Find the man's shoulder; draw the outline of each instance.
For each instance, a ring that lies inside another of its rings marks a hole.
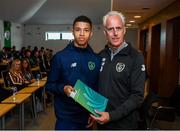
[[[130,56],[134,57],[141,54],[143,53],[141,52],[137,49],[129,44],[128,43],[128,48],[129,52],[128,50]]]
[[[131,46],[129,46],[128,49],[128,54],[129,58],[133,61],[142,61],[143,62],[144,57],[142,53],[143,52],[141,52],[137,49]]]
[[[107,54],[108,49],[106,48],[103,49],[97,54],[102,57]]]

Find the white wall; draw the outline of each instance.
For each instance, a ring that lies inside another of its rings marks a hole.
[[[71,25],[25,25],[24,42],[23,46],[26,46],[31,45],[32,47],[35,46],[39,47],[43,46],[46,48],[54,49],[52,50],[55,52],[56,52],[63,49],[68,43],[68,41],[64,40],[57,40],[45,41],[45,32],[52,31],[71,31],[72,27]],[[93,32],[93,36],[90,42],[90,44],[94,50],[95,52],[99,52],[104,46],[106,42],[101,26],[94,26]]]
[[[24,26],[20,24],[15,23],[11,23],[12,27],[11,25],[11,46],[15,45],[17,50],[20,50],[23,44],[23,40],[24,30]]]
[[[54,50],[54,52],[61,50],[68,44],[68,41],[62,41],[64,40],[58,41],[45,41],[45,32],[48,31],[71,31],[71,25],[27,25],[24,26],[20,24],[15,23],[11,23],[11,46],[16,45],[17,49],[19,49],[23,46],[31,45],[32,47],[36,46],[39,47],[44,46],[45,48],[49,48]],[[95,52],[99,52],[102,48],[103,49],[106,43],[106,39],[103,33],[103,29],[101,25],[95,25],[93,29],[93,36],[90,42],[91,47],[93,48]],[[132,43],[136,48],[137,42],[137,29],[134,29],[128,28],[125,37],[126,41]],[[1,50],[4,45],[4,39],[3,34],[4,30],[3,26],[3,22],[4,21],[0,20],[0,48]]]
[[[137,48],[137,44],[138,34],[138,29],[136,28],[127,28],[126,31],[125,39],[127,43],[128,42],[131,43],[132,46],[136,48]]]
[[[39,47],[43,46],[46,48],[54,49],[52,50],[55,52],[56,52],[63,49],[68,43],[68,41],[63,40],[49,41],[45,41],[45,32],[50,31],[71,31],[72,27],[71,25],[25,25],[24,40],[23,46],[26,46],[31,45],[32,47],[36,46]],[[93,29],[93,36],[90,42],[91,47],[93,48],[95,52],[98,52],[103,49],[106,43],[106,39],[103,33],[103,29],[101,25],[95,25]],[[137,36],[138,30],[129,28],[128,30],[127,28],[127,32],[125,37],[126,41],[132,43],[136,48],[137,42]]]
[[[23,26],[20,24],[15,23],[11,22],[11,46],[15,45],[18,50],[22,47],[23,42],[24,26]],[[4,21],[0,20],[0,48],[1,50],[4,46],[4,27],[3,22]]]

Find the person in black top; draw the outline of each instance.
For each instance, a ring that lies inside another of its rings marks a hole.
[[[125,20],[124,15],[120,13],[115,11],[111,11],[103,17],[104,33],[108,41],[108,45],[99,53],[102,58],[102,64],[100,72],[99,85],[99,92],[103,95],[109,99],[107,107],[105,112],[96,111],[101,117],[96,117],[91,115],[94,120],[98,122],[98,129],[138,129],[138,109],[143,100],[144,85],[145,79],[145,68],[143,55],[135,49],[123,39],[126,32],[125,24]]]

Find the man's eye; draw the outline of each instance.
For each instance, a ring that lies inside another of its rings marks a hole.
[[[87,29],[86,31],[85,29],[85,32],[89,32],[91,31]]]
[[[80,31],[80,29],[75,29],[75,31]]]
[[[117,27],[116,30],[119,31],[123,28],[120,27]]]
[[[109,28],[106,30],[110,31],[113,31],[113,28]]]

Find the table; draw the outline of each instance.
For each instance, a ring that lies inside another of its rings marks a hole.
[[[5,128],[5,114],[10,111],[10,110],[16,106],[16,104],[4,104],[0,103],[0,111],[1,125],[0,130],[4,130]]]
[[[0,66],[8,65],[10,63],[7,61],[3,61],[5,62],[0,62]]]
[[[7,98],[0,103],[9,104],[16,104],[20,106],[19,114],[20,118],[20,129],[24,129],[24,101],[32,95],[30,94],[16,94],[15,97],[13,95]],[[15,100],[13,99],[16,98]]]
[[[42,99],[43,103],[43,108],[45,112],[46,100],[45,99],[46,95],[44,86],[46,83],[46,81],[40,80],[39,82],[37,81],[27,86],[30,87],[39,87],[43,88],[42,92],[43,96],[43,101]]]
[[[31,71],[40,71],[40,67],[38,65],[37,67],[31,68]]]
[[[37,87],[35,86],[39,87],[43,87],[46,83],[46,81],[45,80],[41,80],[38,82],[39,81],[33,82],[33,83],[28,85],[29,87],[33,86],[31,87]]]
[[[36,105],[35,92],[37,90],[42,87],[38,86],[32,87],[33,86],[30,87],[26,87],[17,92],[17,94],[32,94],[32,98],[33,108],[34,119],[35,118],[37,117],[36,110]]]
[[[1,77],[0,82],[0,84],[4,84],[4,81]]]
[[[45,77],[40,80],[44,81],[47,81],[47,77]]]

